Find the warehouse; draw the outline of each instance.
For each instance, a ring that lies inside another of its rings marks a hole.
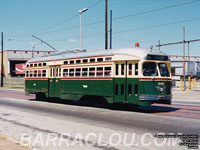
[[[13,77],[22,77],[24,76],[24,72],[22,71],[21,73],[21,70],[23,66],[26,62],[28,60],[32,58],[44,56],[51,54],[51,53],[55,51],[42,51],[36,50],[32,51],[28,50],[5,50],[3,53],[3,71],[4,75],[6,78]],[[1,59],[1,57],[2,53],[0,53],[0,61]],[[0,62],[0,67],[1,65],[1,61]],[[20,68],[16,68],[16,66],[18,67]],[[0,69],[1,71],[1,66]]]

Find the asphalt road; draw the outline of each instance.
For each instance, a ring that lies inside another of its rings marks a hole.
[[[37,123],[28,124],[27,121],[19,120],[15,118],[14,120],[8,117],[14,115],[19,116],[30,119],[27,115],[34,115],[32,119],[35,120],[43,120],[43,122],[53,124],[53,128],[46,129],[49,132],[54,132],[55,127],[59,126],[60,123],[44,121],[50,118],[55,119],[59,121],[68,121],[70,126],[62,126],[63,130],[72,131],[68,128],[74,128],[70,124],[70,122],[74,124],[74,127],[79,124],[79,132],[89,132],[91,126],[91,132],[93,127],[102,131],[110,129],[121,132],[128,133],[135,133],[141,135],[148,133],[156,134],[159,133],[164,133],[168,134],[171,133],[196,134],[200,134],[200,106],[191,106],[187,105],[187,102],[183,102],[182,106],[180,101],[175,105],[156,105],[145,107],[140,107],[137,109],[133,108],[130,106],[126,107],[122,105],[96,106],[92,106],[82,103],[73,102],[53,101],[36,101],[33,96],[24,96],[23,91],[7,90],[0,90],[0,111],[0,121],[6,122],[15,126],[22,126],[27,129],[28,128],[36,132],[40,131],[44,131],[46,127],[39,128]],[[0,126],[0,130],[4,131]],[[83,126],[87,126],[87,128]]]

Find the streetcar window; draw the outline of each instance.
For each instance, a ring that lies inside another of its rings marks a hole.
[[[26,67],[29,67],[29,64],[27,64]]]
[[[121,75],[124,75],[124,64],[121,64]]]
[[[68,64],[68,61],[64,61],[64,64]]]
[[[130,75],[132,75],[132,64],[129,64],[128,67],[129,68],[128,73]]]
[[[46,63],[43,63],[43,66],[46,66]]]
[[[34,64],[34,67],[37,67],[37,64]]]
[[[130,84],[128,84],[128,96],[131,96],[132,94],[132,85]]]
[[[112,57],[107,57],[106,56],[105,61],[109,61],[112,60]]]
[[[115,84],[115,95],[118,95],[118,84]]]
[[[46,70],[43,70],[42,73],[42,77],[46,77]]]
[[[83,59],[83,63],[87,63],[88,61],[88,59]]]
[[[100,77],[103,76],[103,67],[97,67],[97,71],[96,76]]]
[[[158,63],[160,74],[161,76],[168,77],[170,76],[167,66],[165,63]]]
[[[61,77],[61,68],[59,68],[59,77]]]
[[[53,73],[52,77],[55,77],[55,68],[52,68],[52,73]]]
[[[105,67],[104,76],[111,76],[111,67]]]
[[[95,62],[95,58],[91,58],[90,61],[91,62]]]
[[[95,68],[89,68],[89,76],[95,76]]]
[[[35,70],[34,73],[34,77],[37,77],[37,70]]]
[[[53,68],[51,68],[50,71],[50,77],[53,77]]]
[[[88,68],[82,68],[82,77],[87,77],[88,73]]]
[[[121,95],[124,95],[124,84],[121,84]]]
[[[81,69],[80,68],[76,68],[75,72],[76,70],[75,75],[76,77],[80,77],[80,73]]]
[[[26,77],[29,77],[29,71],[26,71]]]
[[[69,77],[74,77],[74,69],[69,69]]]
[[[59,68],[56,68],[56,77],[58,77]]]
[[[115,69],[115,75],[118,75],[119,73],[119,66],[120,65],[116,64]]]
[[[134,93],[136,97],[138,94],[138,86],[137,83],[134,87]]]
[[[103,58],[97,58],[97,62],[102,62],[103,60]]]
[[[63,77],[68,77],[68,69],[63,69]]]
[[[33,75],[33,72],[31,70],[30,72],[30,77],[34,76]]]
[[[30,64],[30,67],[33,67],[33,64]]]
[[[81,60],[76,60],[76,63],[81,63]]]
[[[143,75],[146,76],[158,76],[157,68],[156,67],[156,63],[152,62],[145,62],[143,65]]]
[[[38,77],[41,77],[41,70],[38,70]]]
[[[71,59],[70,64],[74,64],[74,60],[72,60]]]
[[[135,75],[138,75],[138,63],[136,63],[135,66]]]
[[[43,64],[39,63],[38,66],[41,66]]]

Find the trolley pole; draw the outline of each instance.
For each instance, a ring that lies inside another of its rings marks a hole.
[[[1,55],[1,87],[3,87],[3,32],[1,32],[1,48],[2,46]]]
[[[184,86],[184,90],[186,90],[186,86],[185,75],[185,27],[183,27],[183,61],[184,59],[183,66],[183,72]]]
[[[108,19],[108,13],[107,15],[108,11],[107,13],[108,9],[107,0],[105,0],[105,49],[108,49],[108,22],[107,17]]]

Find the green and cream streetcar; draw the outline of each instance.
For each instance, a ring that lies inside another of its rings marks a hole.
[[[35,58],[28,61],[26,65],[25,86],[25,91],[27,95],[35,93],[37,98],[41,97],[52,98],[59,98],[65,100],[77,100],[88,99],[93,100],[97,99],[111,103],[123,103],[141,105],[149,105],[156,103],[171,104],[171,75],[170,62],[168,56],[164,53],[152,50],[137,47],[135,48],[121,49],[73,53],[60,53],[39,58]]]

